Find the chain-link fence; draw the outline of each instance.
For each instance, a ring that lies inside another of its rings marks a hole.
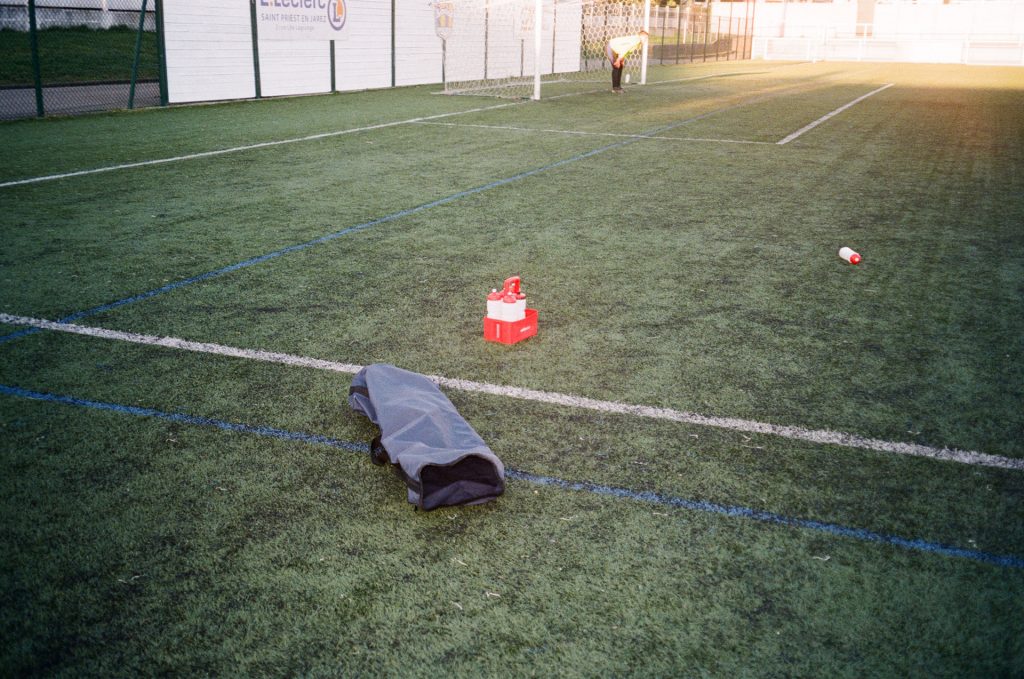
[[[166,102],[166,89],[161,87],[161,53],[158,36],[159,0],[0,0],[0,81],[0,120],[57,115],[69,115],[87,112],[153,106]]]
[[[753,31],[752,0],[719,3],[719,8],[713,14],[711,3],[698,4],[691,2],[674,6],[652,6],[650,21],[651,64],[673,64],[750,58],[752,45]]]

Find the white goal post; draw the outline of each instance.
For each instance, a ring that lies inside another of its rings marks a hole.
[[[442,42],[444,92],[448,94],[473,95],[539,99],[543,97],[592,91],[610,83],[610,64],[604,50],[610,38],[636,34],[650,27],[650,0],[433,0],[437,33]],[[636,49],[627,59],[623,72],[625,81],[634,84],[646,84],[648,49]]]

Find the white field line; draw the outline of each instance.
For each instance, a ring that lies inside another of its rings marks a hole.
[[[367,126],[334,131],[281,140],[271,141],[216,150],[150,160],[134,162],[57,174],[0,182],[0,189],[109,172],[192,160],[289,144],[298,143],[409,124],[421,123],[442,118],[515,106],[527,103],[531,100],[505,102],[488,106]],[[713,74],[648,84],[657,85],[700,80],[730,75],[741,75],[745,72],[737,72],[722,74]],[[585,93],[575,93],[545,98],[554,99],[597,92],[603,90],[595,90]],[[730,141],[724,140],[688,139],[684,141]],[[733,142],[759,144],[765,142]],[[662,137],[647,137],[655,140]]]
[[[866,99],[894,85],[890,83],[861,96],[823,116],[777,142],[778,145],[784,145],[794,140],[802,135],[833,117]]]
[[[287,365],[354,374],[360,370],[363,366],[333,362],[281,353],[238,348],[211,343],[197,342],[170,337],[161,337],[51,321],[11,315],[0,313],[0,323],[23,326],[138,344],[176,349],[208,354],[212,354]]]
[[[592,132],[573,130],[538,128],[476,124],[467,124],[424,121],[418,124],[427,125],[489,129],[507,131],[516,131],[542,133],[552,133],[568,135],[640,139],[663,140],[686,142],[701,142],[738,144],[771,145],[775,143],[771,142],[725,139],[677,137],[635,134]]]
[[[0,183],[0,189],[15,186],[38,183],[107,172],[186,161],[277,146],[311,141],[345,135],[382,129],[396,126],[423,122],[451,116],[497,109],[521,104],[525,102],[516,101],[471,109],[372,125],[362,127],[339,130],[300,137],[266,142],[158,159],[121,164],[71,172],[9,181]]]
[[[649,82],[642,86],[636,85],[638,87],[648,87],[685,83],[722,77],[738,75],[748,75],[760,73],[757,71],[741,71],[739,72],[731,72],[711,74],[683,78]],[[551,101],[565,98],[604,92],[608,91],[606,86],[593,89],[550,96],[542,96],[542,101]],[[581,81],[557,80],[559,81],[548,81],[553,83],[578,82],[596,83],[605,81],[590,80]],[[770,143],[768,142],[748,142],[751,143]]]
[[[732,72],[711,74],[646,83],[646,86],[651,86],[689,82],[735,75],[746,75],[758,72],[743,72]],[[589,90],[550,96],[542,96],[542,101],[548,101],[589,94],[605,92],[608,88],[602,87]],[[560,79],[546,81],[542,84],[587,83],[603,83],[606,79],[596,80],[576,80]],[[471,88],[441,93],[445,94],[458,94],[475,91]],[[606,74],[609,72],[601,72]]]
[[[731,76],[756,74],[759,72],[753,71],[741,71],[739,72],[732,72],[709,74],[698,76],[683,78],[658,81],[650,81],[645,84],[648,86],[654,86],[696,81]]]
[[[428,376],[441,386],[459,390],[613,414],[620,414],[717,428],[741,432],[772,435],[784,438],[901,455],[951,461],[969,465],[1024,470],[1024,459],[1008,458],[977,452],[868,438],[848,433],[771,424],[742,419],[713,417],[673,409],[599,400],[573,395],[477,382],[438,376]],[[212,343],[194,342],[178,338],[153,336],[37,319],[0,313],[0,323],[23,326],[145,345],[155,346],[351,374],[357,373],[362,366],[275,352],[231,347]]]

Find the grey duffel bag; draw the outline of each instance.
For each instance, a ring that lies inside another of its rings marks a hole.
[[[354,378],[347,401],[354,410],[364,415],[380,428],[380,435],[370,443],[370,456],[375,464],[391,463],[408,488],[408,501],[421,509],[430,510],[440,506],[478,504],[492,500],[504,492],[504,468],[502,463],[435,384],[427,377],[386,364],[374,364],[361,369]]]

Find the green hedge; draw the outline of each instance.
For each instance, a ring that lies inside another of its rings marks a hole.
[[[93,82],[125,82],[130,80],[137,33],[133,28],[119,27],[106,30],[97,30],[86,28],[51,28],[38,31],[38,42],[43,85]],[[34,81],[29,33],[0,29],[0,53],[6,56],[0,60],[0,86],[32,85]],[[155,32],[144,32],[142,41],[138,75],[139,79],[156,79],[158,75],[157,41]]]

